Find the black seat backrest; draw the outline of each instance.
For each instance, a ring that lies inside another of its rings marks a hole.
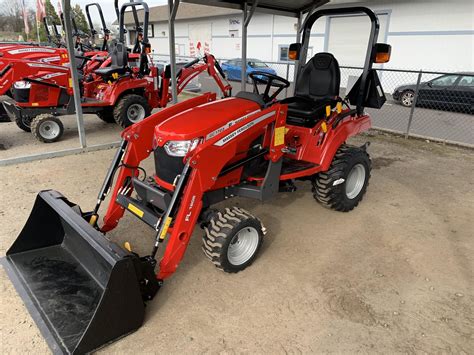
[[[128,64],[128,53],[127,48],[124,44],[119,42],[116,42],[111,44],[110,48],[110,52],[111,60],[112,61],[111,65],[115,67],[126,67]]]
[[[317,54],[303,66],[297,80],[295,90],[295,96],[305,97],[314,100],[320,100],[339,96],[340,78],[340,70],[338,62],[332,54],[323,52]]]

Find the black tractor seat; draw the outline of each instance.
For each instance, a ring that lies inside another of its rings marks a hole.
[[[333,109],[339,100],[340,74],[339,64],[332,54],[328,53],[318,53],[309,61],[303,66],[297,80],[295,88],[295,96],[282,100],[282,103],[288,104],[287,124],[301,126],[311,128],[315,126],[317,122],[325,117],[325,107],[329,105]]]
[[[129,71],[130,69],[126,67],[112,66],[108,66],[110,67],[100,68],[95,70],[94,73],[99,75],[103,77],[107,77],[113,75],[111,74],[116,73],[119,75],[123,75]]]
[[[113,76],[114,73],[120,76],[125,74],[130,71],[128,64],[128,53],[127,48],[124,44],[119,42],[114,42],[110,47],[109,54],[111,58],[111,64],[109,67],[96,69],[94,73],[101,76],[104,81],[114,80],[118,78]]]

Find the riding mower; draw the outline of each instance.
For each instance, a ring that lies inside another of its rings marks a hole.
[[[129,53],[125,45],[123,16],[127,8],[140,6],[144,8],[143,28],[148,28],[148,20],[149,12],[147,4],[143,2],[124,4],[120,11],[120,28],[119,41],[110,45],[110,60],[98,61],[97,56],[91,58],[91,63],[101,63],[99,68],[86,66],[81,83],[82,112],[96,114],[104,121],[110,123],[116,122],[124,128],[149,116],[153,108],[165,107],[172,97],[169,92],[170,76],[169,66],[159,73],[150,56],[150,46],[148,42],[148,31],[144,31],[142,39],[134,45],[140,47],[140,53]],[[4,108],[13,120],[26,123],[35,137],[45,143],[56,142],[65,130],[58,116],[71,114],[75,112],[69,67],[48,65],[42,66],[36,74],[21,78],[20,82],[28,84],[21,87],[13,87],[13,99],[3,100]],[[214,78],[225,96],[229,96],[231,87],[221,82],[222,70],[212,55],[206,55],[185,65],[178,73],[178,92],[181,92],[188,82],[205,70]],[[138,56],[138,63],[129,63]],[[21,65],[30,66],[34,64],[26,62]]]
[[[155,296],[165,280],[175,272],[186,250],[196,224],[204,228],[203,253],[221,270],[231,273],[242,271],[255,260],[267,231],[260,220],[241,207],[232,207],[219,211],[212,206],[222,201],[237,196],[266,201],[281,191],[295,191],[294,180],[310,180],[316,201],[333,210],[347,212],[359,204],[367,188],[371,166],[366,144],[360,147],[347,144],[348,138],[370,128],[371,120],[364,107],[380,108],[386,99],[372,64],[387,62],[390,57],[390,45],[377,43],[379,20],[372,11],[363,7],[319,10],[310,15],[304,25],[302,44],[290,45],[290,58],[299,60],[294,97],[279,101],[276,96],[290,84],[283,78],[264,72],[252,73],[254,92],[239,92],[235,97],[216,100],[216,94],[209,93],[181,102],[123,130],[121,144],[111,164],[93,210],[86,213],[56,190],[40,191],[25,227],[7,253],[5,264],[9,275],[54,350],[76,354],[88,352],[140,328],[144,317],[144,304]],[[340,71],[336,58],[331,53],[319,53],[306,62],[311,29],[315,21],[322,16],[336,16],[350,14],[366,14],[372,22],[364,68],[359,79],[345,98],[339,97]],[[156,235],[149,255],[139,256],[127,242],[122,248],[103,235],[117,226],[126,210],[149,226]],[[140,163],[152,154],[157,171],[146,179]],[[109,193],[111,201],[100,224],[99,208]],[[156,260],[158,249],[167,240],[159,266]],[[262,84],[266,85],[264,92],[258,92]]]

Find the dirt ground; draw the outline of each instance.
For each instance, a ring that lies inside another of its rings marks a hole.
[[[241,273],[230,275],[217,270],[204,256],[200,248],[202,231],[197,227],[184,259],[175,275],[166,282],[155,299],[148,305],[145,324],[136,332],[98,351],[105,354],[152,353],[443,353],[474,354],[474,155],[472,151],[378,134],[357,138],[356,144],[370,139],[373,168],[370,186],[362,203],[351,213],[333,212],[318,205],[312,198],[309,183],[298,183],[298,192],[280,194],[271,203],[261,204],[252,200],[236,199],[224,203],[239,205],[261,218],[268,231],[261,253],[253,265]],[[93,206],[100,183],[114,151],[109,150],[0,168],[0,255],[4,254],[19,233],[29,213],[37,191],[48,188],[56,189],[86,209]],[[48,348],[5,273],[1,268],[0,340],[2,353],[49,353]],[[153,231],[132,216],[126,215],[119,226],[109,237],[121,243],[128,239],[137,252],[146,253],[152,246]],[[152,170],[152,164],[148,161],[145,165]]]

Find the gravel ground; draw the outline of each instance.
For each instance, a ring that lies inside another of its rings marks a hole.
[[[253,265],[241,273],[230,275],[217,270],[204,256],[200,248],[202,231],[197,227],[184,259],[175,275],[167,281],[153,302],[149,304],[144,326],[134,333],[100,350],[103,354],[154,353],[443,353],[474,354],[474,248],[472,222],[474,218],[474,157],[472,151],[373,133],[354,140],[358,144],[370,139],[373,164],[371,183],[363,202],[351,213],[337,213],[321,207],[312,199],[309,183],[299,183],[296,193],[282,193],[267,205],[244,199],[227,200],[221,207],[234,204],[247,209],[260,218],[268,230],[261,253]],[[86,209],[91,208],[114,150],[90,153],[0,168],[0,254],[4,254],[23,227],[38,190],[55,188]],[[48,353],[47,346],[3,270],[0,268],[1,289],[0,332],[2,354]],[[143,254],[151,248],[154,232],[131,215],[127,215],[109,237],[120,243],[128,239],[136,251]],[[153,162],[147,161],[144,166],[151,172]]]

